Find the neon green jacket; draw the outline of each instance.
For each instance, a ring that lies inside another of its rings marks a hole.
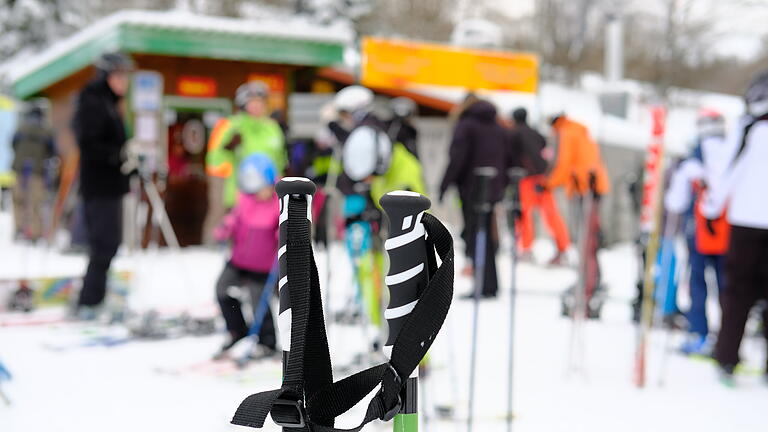
[[[214,167],[228,164],[232,166],[232,170],[225,183],[223,198],[225,207],[229,208],[234,206],[237,195],[237,172],[240,162],[246,157],[255,153],[263,153],[273,161],[278,175],[282,176],[287,163],[287,157],[284,137],[280,126],[273,119],[266,117],[257,118],[245,113],[239,113],[230,117],[229,125],[222,135],[220,144],[215,148],[209,150],[206,159],[206,164]],[[232,151],[226,148],[239,133],[242,142]]]
[[[370,192],[373,200],[378,206],[380,198],[386,193],[397,190],[407,190],[426,195],[426,188],[423,179],[422,167],[418,159],[406,149],[404,145],[398,142],[393,144],[393,149],[392,158],[389,169],[385,175],[375,177],[372,181]]]

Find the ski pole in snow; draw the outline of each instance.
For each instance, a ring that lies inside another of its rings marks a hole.
[[[676,294],[675,286],[673,285],[677,283],[675,279],[675,233],[678,223],[679,214],[674,212],[669,212],[665,221],[663,234],[660,247],[659,274],[659,287],[658,291],[655,321],[664,325],[664,343],[661,356],[661,365],[659,370],[658,385],[663,387],[665,383],[667,361],[669,356],[671,334],[672,330],[672,323],[665,325],[664,320],[667,316],[674,313],[674,309]]]
[[[261,330],[267,315],[271,313],[269,306],[271,300],[279,277],[279,267],[276,260],[272,268],[262,289],[262,292],[258,299],[258,302],[254,305],[253,320],[248,332],[248,337],[250,340],[250,348],[245,352],[243,356],[237,359],[236,363],[238,367],[243,368],[252,360],[252,356],[255,349],[260,341]]]
[[[509,189],[507,222],[510,230],[511,246],[510,250],[511,262],[510,301],[509,326],[508,382],[507,407],[507,431],[512,432],[513,412],[514,352],[514,327],[516,292],[517,238],[516,232],[517,224],[522,212],[519,191],[519,183],[525,175],[525,170],[521,168],[513,168],[508,171],[508,177],[510,182]]]
[[[430,208],[430,200],[418,193],[403,191],[394,191],[383,196],[379,201],[389,220],[389,237],[384,244],[389,257],[389,270],[385,280],[390,292],[389,304],[384,315],[388,323],[389,333],[384,349],[387,358],[391,358],[393,346],[404,323],[418,302],[419,295],[424,289],[429,281],[429,274],[425,236],[426,232],[422,222],[423,213]],[[414,432],[418,430],[418,366],[407,380],[401,394],[402,405],[400,411],[394,418],[394,432]]]
[[[477,187],[475,191],[477,193],[475,202],[476,222],[476,229],[474,261],[474,289],[472,335],[470,365],[469,394],[467,420],[468,432],[473,429],[473,414],[475,379],[479,309],[480,298],[484,287],[486,252],[486,247],[488,239],[488,232],[487,219],[493,208],[488,196],[490,182],[497,174],[497,170],[492,167],[479,167],[474,170]]]

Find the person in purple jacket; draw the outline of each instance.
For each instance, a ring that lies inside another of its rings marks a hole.
[[[228,338],[223,345],[220,354],[216,357],[221,357],[240,340],[248,336],[249,326],[242,312],[242,299],[244,295],[250,296],[251,306],[255,310],[266,284],[270,271],[275,263],[278,245],[279,211],[279,203],[274,187],[277,177],[276,168],[267,156],[258,153],[247,157],[241,164],[237,176],[239,192],[236,204],[214,233],[217,241],[231,241],[231,255],[216,284],[216,296],[224,318],[228,332]],[[260,329],[258,342],[260,353],[254,353],[254,357],[266,357],[277,353],[275,329],[271,311],[268,306]]]

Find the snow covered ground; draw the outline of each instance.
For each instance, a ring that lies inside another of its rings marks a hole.
[[[768,400],[768,388],[757,373],[739,376],[737,389],[724,388],[716,380],[712,364],[670,353],[663,386],[659,386],[660,366],[665,340],[661,332],[652,333],[648,388],[639,391],[632,384],[635,329],[629,322],[629,300],[633,293],[636,268],[633,247],[624,245],[602,252],[601,259],[611,296],[601,321],[587,324],[584,374],[567,375],[570,321],[559,317],[559,292],[576,279],[573,270],[522,263],[519,269],[519,290],[515,321],[514,427],[516,431],[618,431],[627,432],[679,430],[712,431],[765,431],[768,421],[762,408]],[[0,406],[0,432],[75,431],[79,432],[166,431],[208,432],[246,430],[227,424],[240,401],[249,394],[279,386],[280,364],[273,360],[239,372],[198,368],[219,346],[223,335],[128,343],[112,347],[67,347],[67,341],[78,340],[90,332],[106,330],[71,323],[50,325],[0,327],[0,358],[14,375],[14,380],[2,387],[14,403]],[[214,281],[224,261],[224,251],[189,249],[180,254],[163,250],[119,257],[116,267],[134,271],[131,305],[137,308],[195,308],[212,306]],[[457,297],[470,290],[471,280],[458,277],[455,300],[447,322],[432,351],[433,375],[422,386],[430,421],[422,426],[423,431],[465,431],[472,304]],[[505,431],[510,268],[508,255],[502,254],[498,260],[503,290],[500,299],[481,303],[479,353],[475,408],[475,431]],[[0,213],[0,278],[38,274],[77,274],[83,271],[85,258],[10,243],[10,217]],[[335,365],[343,364],[358,349],[359,331],[334,325],[329,330]],[[342,305],[349,291],[350,271],[342,249],[333,249],[332,308]],[[742,350],[752,370],[764,363],[764,342],[748,338]],[[338,426],[354,426],[364,414],[359,407],[338,421]],[[537,242],[536,256],[543,263],[553,250],[547,239]],[[453,407],[453,420],[435,420],[434,405]],[[327,256],[317,253],[322,281]],[[368,430],[387,430],[392,426],[374,423]],[[674,348],[681,342],[679,333],[669,342]],[[12,317],[0,311],[0,321]],[[265,430],[280,430],[269,422]]]

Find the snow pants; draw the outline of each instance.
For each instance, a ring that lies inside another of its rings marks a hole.
[[[711,266],[716,275],[718,290],[721,300],[723,294],[725,285],[724,268],[725,258],[721,255],[704,255],[696,251],[695,245],[689,248],[690,254],[689,258],[690,268],[690,291],[691,305],[687,315],[689,323],[689,332],[702,336],[706,336],[709,332],[708,321],[706,311],[706,304],[708,293],[708,288],[705,276],[707,267]]]
[[[254,311],[254,316],[267,280],[269,275],[265,273],[260,273],[244,270],[227,263],[216,284],[216,296],[228,331],[236,338],[243,337],[248,334],[249,328],[242,311],[242,302],[240,293],[246,288],[250,298],[250,302]],[[266,310],[259,334],[259,344],[272,349],[276,349],[276,337],[273,317],[269,303],[266,303]]]
[[[720,331],[715,349],[715,359],[722,365],[736,365],[739,361],[739,351],[749,313],[757,301],[768,297],[768,230],[736,226],[732,226],[729,250],[726,256],[725,271],[727,289],[723,292],[722,301],[723,312]],[[763,327],[765,337],[768,341],[768,325]],[[764,310],[762,315],[765,324],[768,313]]]
[[[570,238],[568,229],[558,209],[553,193],[549,190],[537,191],[536,186],[544,181],[544,176],[530,176],[520,180],[519,189],[522,212],[519,227],[520,246],[522,251],[530,251],[535,237],[535,225],[533,217],[534,210],[538,210],[544,219],[545,225],[555,241],[558,252],[563,252],[570,246]]]
[[[487,234],[485,252],[485,268],[481,295],[488,297],[496,296],[498,289],[498,278],[496,266],[496,254],[499,244],[498,233],[498,229],[495,216],[493,210],[486,216],[486,229]],[[479,215],[475,209],[476,205],[464,199],[462,209],[464,221],[464,229],[462,233],[462,237],[466,246],[466,257],[472,259],[475,268],[477,267],[475,250]]]
[[[22,234],[29,239],[37,239],[44,235],[43,210],[46,192],[44,180],[42,176],[38,174],[32,174],[25,178],[19,173],[17,173],[17,183],[14,188],[12,193],[13,201],[15,228],[17,233]]]
[[[107,274],[113,259],[122,241],[122,219],[123,215],[122,206],[122,196],[116,197],[93,197],[84,199],[85,220],[89,250],[89,261],[79,298],[78,305],[87,306],[94,306],[103,302],[107,291]]]

